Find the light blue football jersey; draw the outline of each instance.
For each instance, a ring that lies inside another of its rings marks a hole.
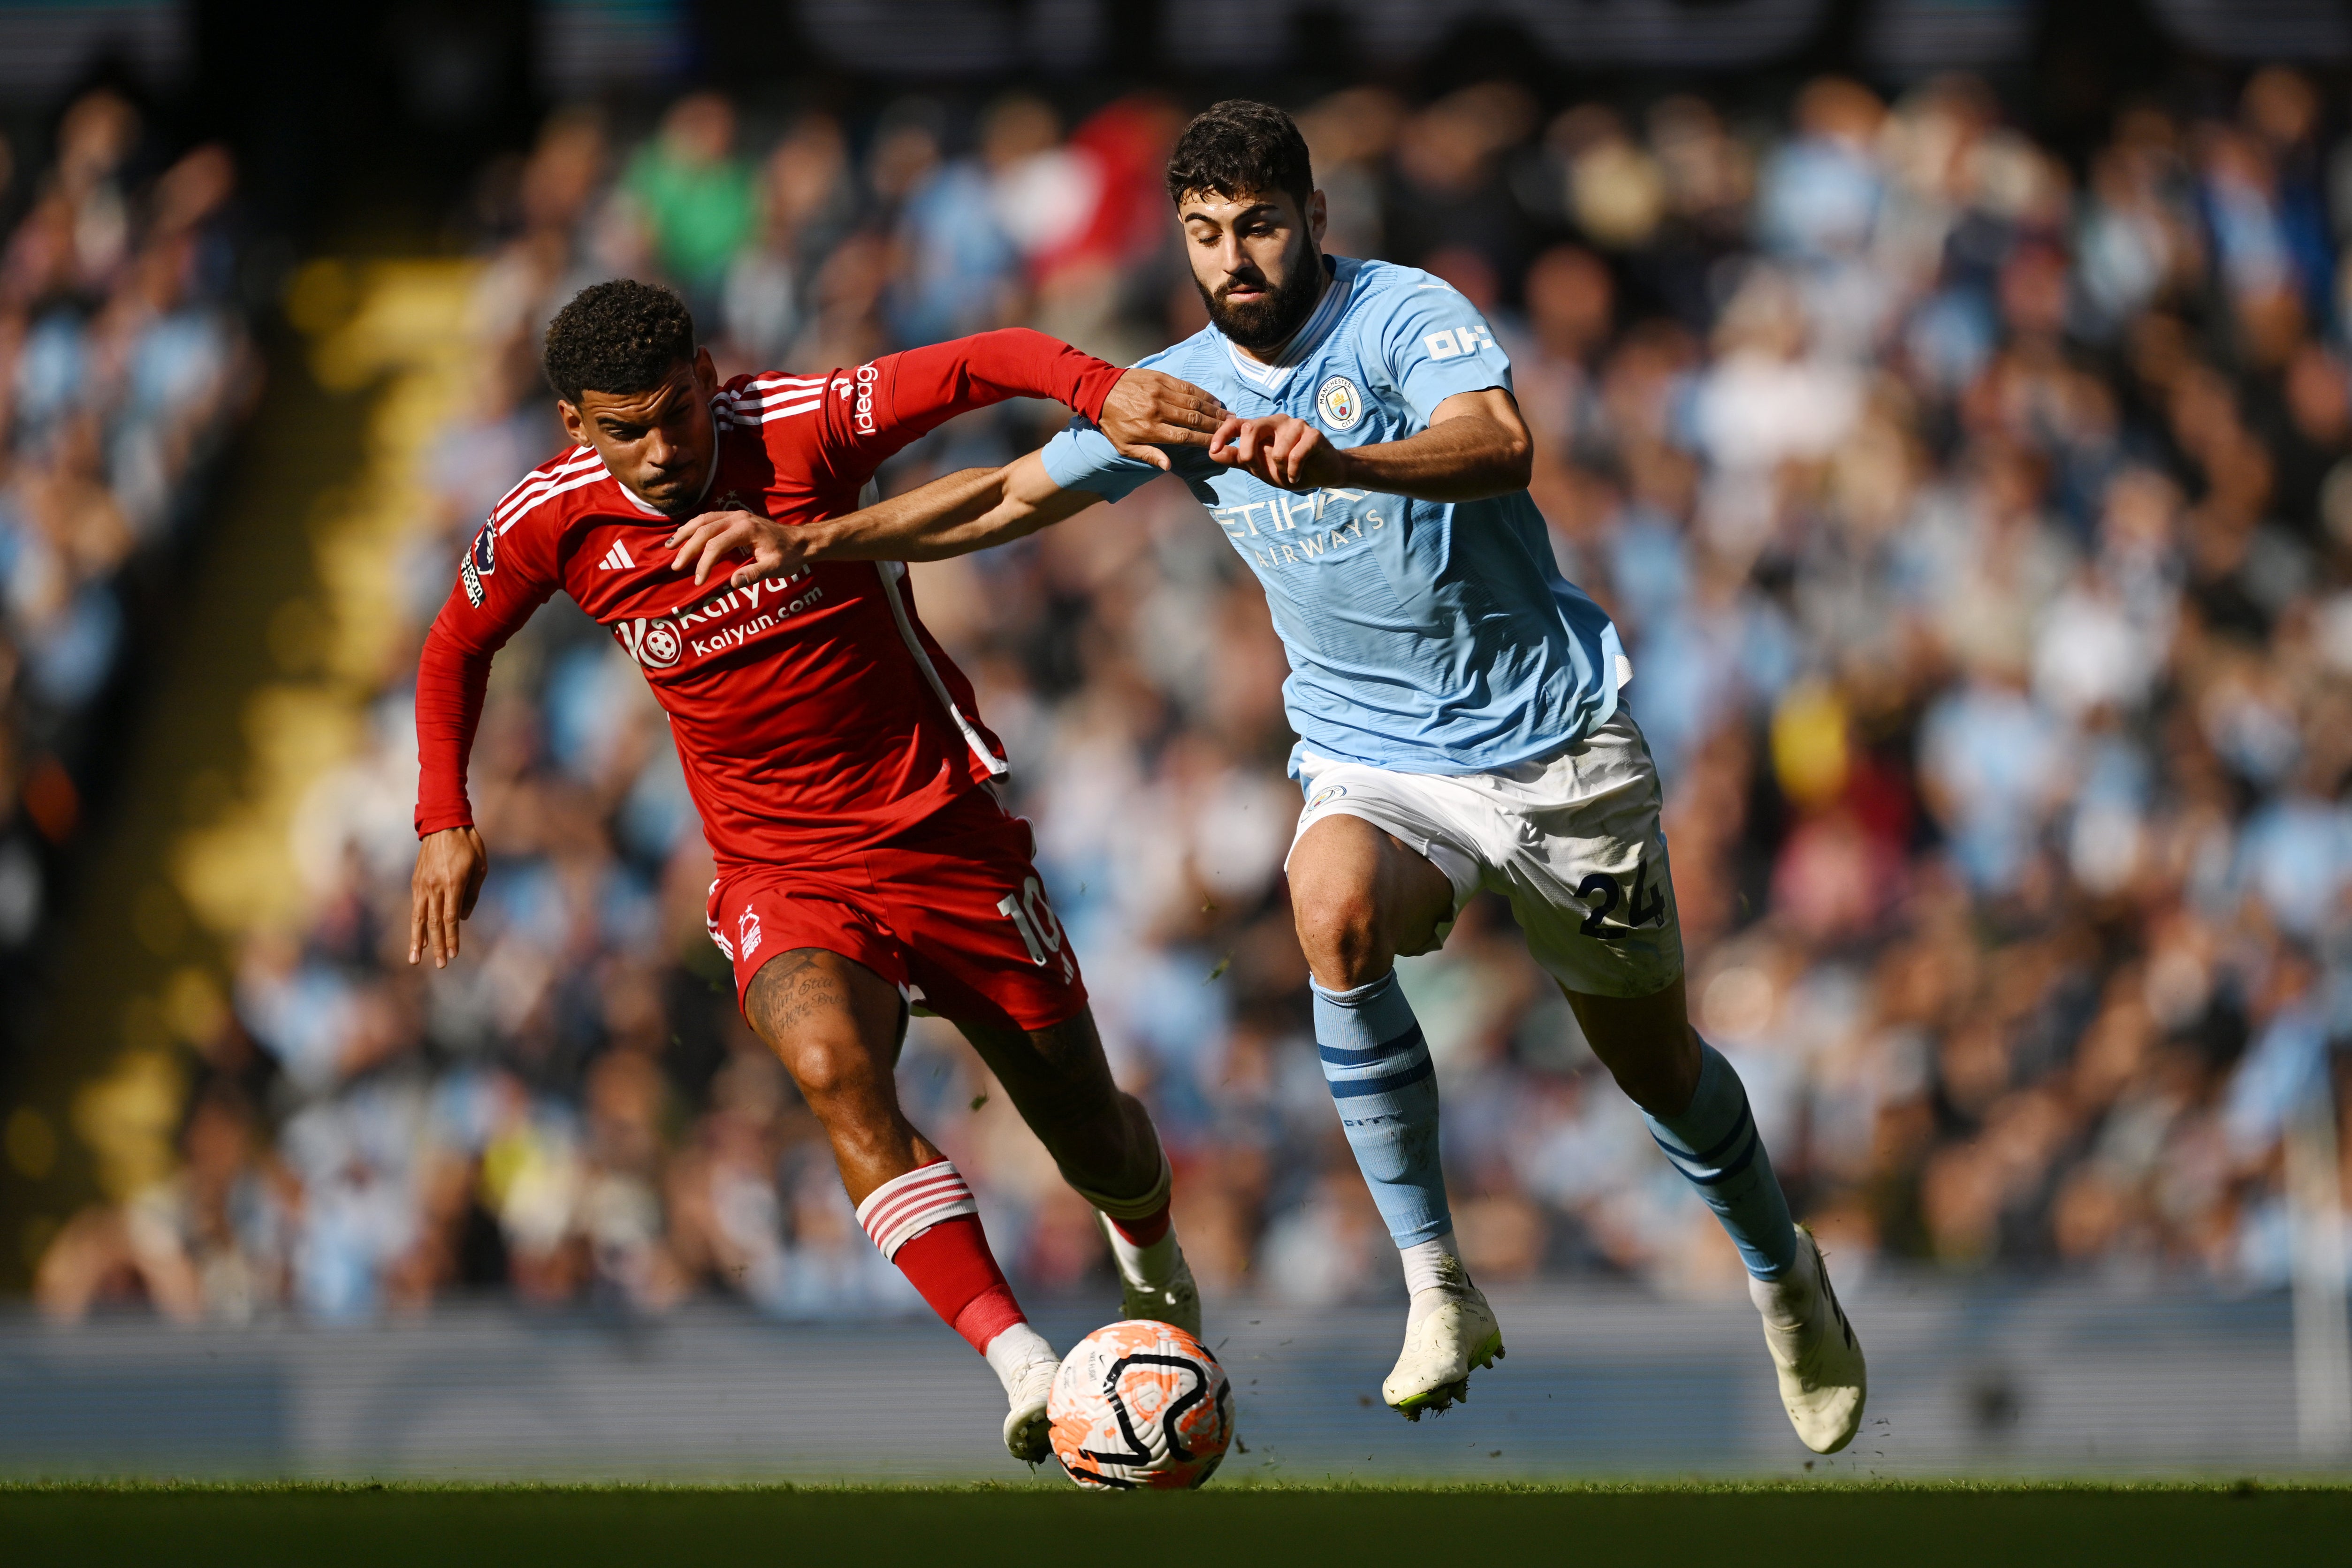
[[[1210,461],[1201,447],[1173,447],[1174,465],[1261,580],[1292,671],[1283,687],[1286,713],[1299,739],[1290,768],[1298,776],[1300,751],[1407,772],[1457,774],[1492,770],[1553,752],[1606,721],[1615,712],[1622,647],[1609,616],[1559,573],[1543,519],[1525,490],[1467,503],[1439,503],[1349,489],[1293,493]],[[1486,322],[1463,295],[1429,273],[1382,262],[1337,258],[1322,300],[1276,364],[1244,356],[1213,325],[1140,363],[1204,387],[1243,417],[1287,414],[1315,424],[1339,447],[1401,440],[1427,429],[1430,413],[1449,395],[1510,384],[1509,365]],[[1080,419],[1048,443],[1043,459],[1055,485],[1121,499],[1160,471],[1118,453],[1093,425]]]

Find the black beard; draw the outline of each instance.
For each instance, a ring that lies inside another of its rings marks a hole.
[[[1232,342],[1251,352],[1264,352],[1280,347],[1298,330],[1314,310],[1325,280],[1322,257],[1310,247],[1277,288],[1258,300],[1238,305],[1219,300],[1203,286],[1200,289],[1213,323]]]

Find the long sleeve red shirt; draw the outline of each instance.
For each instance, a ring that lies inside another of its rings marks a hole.
[[[492,656],[553,592],[565,591],[635,658],[668,716],[685,776],[720,867],[841,855],[920,818],[1007,768],[1000,742],[980,721],[971,685],[922,626],[901,563],[829,562],[730,592],[674,571],[664,542],[677,522],[638,501],[584,445],[532,471],[492,510],[422,648],[415,700],[420,763],[417,834],[472,823],[465,776]],[[818,376],[738,376],[716,398],[717,469],[698,510],[749,510],[787,524],[823,520],[855,510],[860,490],[882,460],[953,416],[1013,396],[1048,397],[1095,419],[1122,371],[1033,331],[1013,329],[895,354]]]

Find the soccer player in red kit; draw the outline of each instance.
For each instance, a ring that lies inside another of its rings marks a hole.
[[[1049,397],[1097,420],[1122,444],[1207,443],[1223,412],[1208,395],[1163,374],[1118,369],[1032,331],[1001,331],[814,375],[740,376],[721,386],[683,303],[667,289],[626,279],[591,286],[559,311],[546,334],[545,366],[572,447],[508,493],[476,536],[423,647],[415,693],[421,773],[410,962],[452,958],[488,867],[464,784],[492,655],[550,595],[564,590],[635,659],[665,710],[717,865],[707,923],[732,963],[743,1016],[789,1069],[826,1132],[861,1225],[936,1310],[989,1361],[1011,1401],[1003,1436],[1016,1458],[1043,1459],[1055,1351],[1025,1321],[990,1251],[965,1181],[901,1112],[891,1073],[913,1003],[950,1019],[974,1045],[1074,1188],[1097,1209],[1120,1268],[1124,1316],[1160,1318],[1198,1333],[1199,1297],[1168,1221],[1170,1172],[1145,1110],[1112,1083],[1070,948],[1033,869],[1030,829],[1000,804],[1004,749],[980,719],[971,687],[920,623],[902,563],[832,560],[773,579],[679,543],[695,523],[755,517],[791,526],[848,513],[882,460],[956,414],[1014,396]]]

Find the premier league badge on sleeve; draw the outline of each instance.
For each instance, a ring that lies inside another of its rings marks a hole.
[[[1331,430],[1343,432],[1351,429],[1360,422],[1364,411],[1364,395],[1352,381],[1343,375],[1333,375],[1322,384],[1317,394],[1317,407],[1324,424]]]
[[[481,579],[495,573],[496,529],[494,522],[486,522],[471,544],[460,566],[461,580],[469,603],[476,608],[481,608],[485,598]]]

